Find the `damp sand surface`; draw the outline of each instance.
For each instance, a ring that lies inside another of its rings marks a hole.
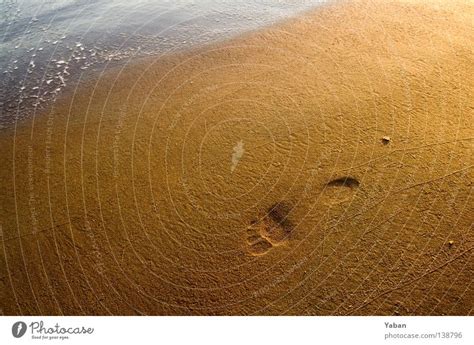
[[[0,5],[0,130],[11,127],[17,122],[43,112],[65,92],[75,89],[79,80],[84,80],[91,74],[103,74],[116,67],[145,56],[159,56],[171,54],[197,46],[227,39],[236,35],[263,27],[323,4],[326,0],[308,0],[304,1],[270,0],[261,1],[231,0],[218,1],[210,0],[138,0],[134,1],[118,0],[63,0],[49,1],[27,0],[3,0]]]
[[[0,306],[4,314],[227,315],[471,315],[474,307],[474,253],[472,185],[473,93],[473,3],[469,1],[431,2],[418,1],[368,2],[363,1],[329,5],[276,26],[215,45],[159,59],[142,59],[84,82],[41,115],[1,134],[1,223]]]

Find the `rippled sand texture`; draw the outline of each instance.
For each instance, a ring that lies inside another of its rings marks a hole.
[[[474,297],[472,170],[474,39],[472,29],[474,10],[472,2],[441,2],[429,5],[413,2],[354,3],[326,6],[295,20],[229,42],[158,61],[147,59],[81,84],[79,88],[45,114],[1,136],[2,232],[1,279],[1,308],[5,314],[183,314],[412,315],[473,314]]]

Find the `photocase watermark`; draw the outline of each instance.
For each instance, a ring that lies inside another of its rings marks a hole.
[[[36,207],[37,200],[36,199],[34,185],[35,185],[34,174],[34,153],[33,146],[29,144],[28,149],[28,156],[27,160],[28,164],[27,170],[28,174],[28,188],[29,194],[28,203],[30,211],[32,232],[35,234],[38,233],[38,213]]]
[[[75,326],[65,327],[57,323],[51,326],[47,325],[42,321],[36,321],[32,322],[28,325],[22,321],[16,321],[12,326],[12,333],[13,337],[18,338],[24,337],[27,332],[31,335],[31,339],[40,340],[66,340],[73,336],[80,335],[90,335],[94,333],[94,328],[90,327],[82,326]]]
[[[15,322],[12,327],[12,335],[16,338],[20,338],[26,333],[27,327],[26,323],[25,323],[21,321],[17,321],[19,322]]]
[[[233,148],[233,153],[231,159],[232,164],[231,165],[231,173],[232,171],[233,173],[237,166],[245,151],[244,147],[244,143],[241,139]]]
[[[95,257],[94,268],[96,272],[100,275],[103,275],[105,271],[105,266],[102,254],[102,251],[101,251],[97,241],[96,236],[92,228],[89,218],[85,214],[84,220],[84,224],[86,231],[87,236],[88,236],[92,243],[92,246],[91,251],[94,255]]]

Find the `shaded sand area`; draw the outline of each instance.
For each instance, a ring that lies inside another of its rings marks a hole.
[[[474,312],[474,257],[472,171],[474,42],[472,2],[395,2],[354,2],[325,6],[294,20],[221,44],[158,60],[143,60],[80,84],[76,91],[59,101],[51,110],[1,136],[1,307],[4,314],[163,314],[427,315],[468,315]]]

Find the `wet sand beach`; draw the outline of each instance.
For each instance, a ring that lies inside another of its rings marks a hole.
[[[49,110],[0,133],[1,203],[0,307],[5,315],[110,315],[471,315],[474,310],[474,251],[472,186],[473,150],[474,3],[470,1],[351,1],[325,5],[294,19],[220,43],[161,58],[143,58],[78,83],[76,88],[63,95]]]

